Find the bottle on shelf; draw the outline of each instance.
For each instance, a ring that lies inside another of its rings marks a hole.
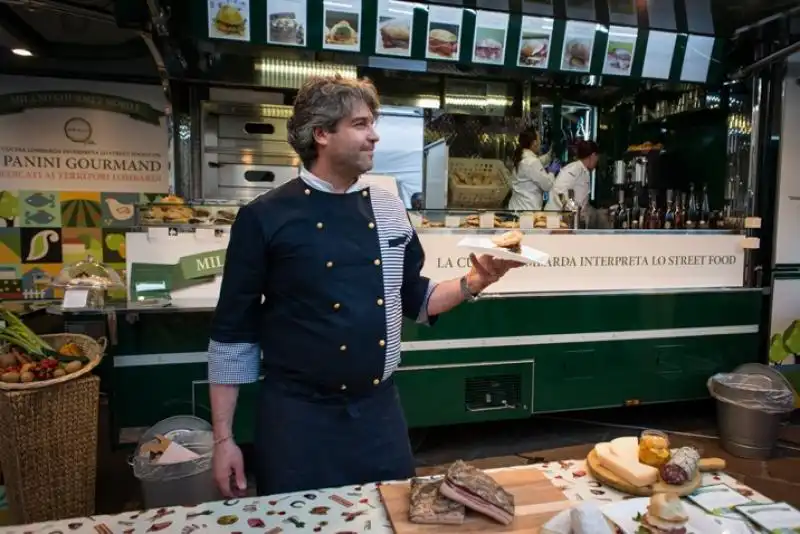
[[[696,223],[698,219],[698,210],[694,183],[690,183],[690,190],[688,199],[688,203],[686,206],[685,228],[690,230],[696,228]]]
[[[657,195],[655,190],[650,190],[649,195],[649,207],[646,212],[645,221],[646,229],[651,230],[661,229],[662,225],[661,212],[657,205]]]
[[[663,229],[675,229],[675,219],[676,211],[673,200],[674,196],[674,191],[670,189],[666,193],[666,207],[664,215],[664,220]]]
[[[639,188],[634,188],[632,196],[632,205],[629,218],[630,224],[630,228],[636,230],[644,228],[643,221],[644,211],[641,209],[639,201]]]
[[[564,220],[565,218],[569,228],[574,229],[578,229],[579,217],[579,209],[575,199],[575,193],[573,189],[569,189],[566,200],[563,204]]]
[[[613,225],[614,229],[626,230],[630,228],[630,211],[626,204],[625,192],[622,188],[618,192],[618,199],[617,208],[614,217]]]
[[[686,193],[682,191],[678,197],[677,204],[675,208],[674,225],[674,229],[685,229],[685,219],[686,215],[685,208],[687,201]]]
[[[709,203],[707,185],[705,183],[702,189],[702,202],[699,210],[697,228],[700,229],[709,229],[711,226],[711,212]]]

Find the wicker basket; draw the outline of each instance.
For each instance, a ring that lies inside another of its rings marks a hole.
[[[89,359],[88,363],[83,365],[81,369],[73,373],[60,377],[48,380],[25,383],[10,383],[0,382],[0,390],[28,390],[48,387],[73,380],[89,373],[101,362],[108,340],[102,336],[98,341],[84,334],[61,333],[38,336],[57,351],[64,345],[68,343],[75,343],[80,347],[81,353]]]
[[[468,158],[449,158],[448,163],[448,172],[449,206],[455,208],[499,208],[509,191],[509,174],[504,164],[500,160]],[[480,183],[474,185],[462,183],[461,178]]]
[[[0,462],[2,466],[11,513],[15,521],[22,524],[88,516],[94,514],[99,404],[99,377],[88,375],[56,386],[26,391],[0,391]]]

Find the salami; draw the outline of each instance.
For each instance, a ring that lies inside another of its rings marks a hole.
[[[671,459],[663,466],[660,471],[661,479],[668,484],[673,485],[683,485],[693,480],[696,475],[700,458],[699,452],[693,447],[682,447],[673,451]]]

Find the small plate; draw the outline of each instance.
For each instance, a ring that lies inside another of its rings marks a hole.
[[[602,506],[601,510],[605,516],[619,527],[624,534],[637,534],[641,525],[636,518],[645,514],[650,501],[649,497],[626,500]],[[732,532],[729,528],[724,527],[714,520],[714,518],[699,508],[683,500],[684,508],[689,518],[686,528],[686,534],[728,534]]]
[[[487,254],[502,259],[509,260],[525,264],[530,264],[537,263],[541,265],[547,265],[550,256],[546,253],[530,247],[522,245],[520,254],[515,253],[503,248],[498,247],[492,242],[491,238],[485,237],[467,237],[458,242],[459,247],[466,248],[478,254]]]

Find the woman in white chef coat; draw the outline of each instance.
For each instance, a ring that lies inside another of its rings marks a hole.
[[[508,206],[508,210],[519,211],[540,211],[543,206],[543,193],[550,190],[557,176],[547,171],[538,155],[540,147],[540,139],[537,131],[533,129],[527,129],[519,134],[519,143],[514,156],[514,171],[511,182],[512,191]]]
[[[560,211],[562,207],[560,195],[566,200],[570,189],[574,191],[575,201],[579,208],[583,210],[588,206],[591,186],[591,171],[597,166],[599,154],[599,147],[595,142],[582,140],[577,142],[573,151],[577,159],[562,168],[552,187],[546,207],[546,211]]]

